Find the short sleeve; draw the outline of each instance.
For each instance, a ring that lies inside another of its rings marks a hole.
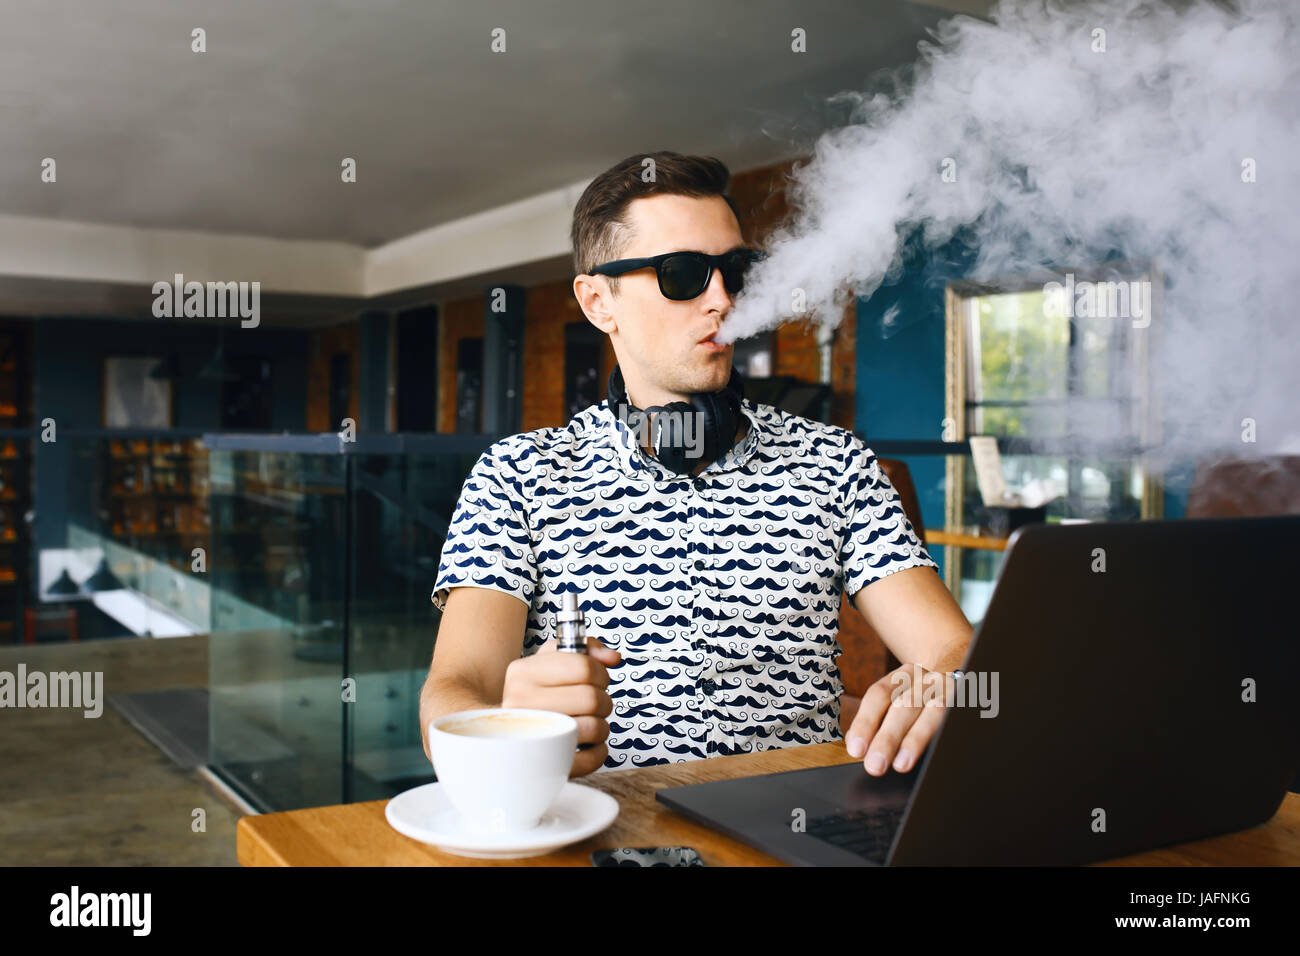
[[[937,567],[920,541],[902,506],[897,492],[881,469],[875,454],[856,437],[851,435],[846,461],[846,499],[843,504],[847,519],[841,553],[845,593],[851,601],[860,589],[875,581],[898,571],[921,566]]]
[[[461,585],[488,588],[513,595],[529,606],[538,583],[538,570],[521,491],[509,491],[510,482],[503,479],[500,461],[491,447],[480,456],[464,482],[442,551],[431,602],[440,611],[444,610],[450,589]]]

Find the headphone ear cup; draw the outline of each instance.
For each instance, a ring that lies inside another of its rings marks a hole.
[[[616,409],[619,404],[627,404],[626,392],[619,366],[616,364],[610,375],[607,386],[607,401],[610,407]]]
[[[710,460],[715,460],[731,448],[740,421],[741,409],[738,394],[729,387],[715,393],[704,393],[694,397],[696,406],[703,416],[705,443],[705,453]]]
[[[730,377],[726,387],[727,391],[732,392],[737,400],[737,413],[740,409],[740,401],[745,397],[745,379],[737,367],[733,364]]]
[[[685,428],[688,415],[692,414],[696,407],[693,402],[674,401],[664,406],[655,406],[655,409],[669,415],[668,419],[660,419],[663,430],[656,431],[654,435],[655,458],[664,466],[677,474],[688,475],[701,460],[698,456],[688,455]],[[660,438],[668,438],[665,442],[660,443]]]

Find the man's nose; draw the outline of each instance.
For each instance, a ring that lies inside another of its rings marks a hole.
[[[714,267],[704,294],[706,304],[724,313],[730,309],[733,303],[732,295],[727,291],[721,268]]]

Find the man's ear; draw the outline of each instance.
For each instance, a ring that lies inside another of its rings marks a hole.
[[[608,286],[603,277],[586,274],[575,276],[573,287],[574,295],[588,320],[603,333],[611,334],[617,330],[617,322],[608,307],[608,301],[611,295]]]

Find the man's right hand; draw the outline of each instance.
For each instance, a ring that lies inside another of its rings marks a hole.
[[[512,661],[506,670],[501,707],[506,708],[526,708],[552,711],[572,716],[577,720],[580,744],[591,744],[591,748],[577,751],[570,773],[571,777],[591,773],[602,765],[608,754],[607,740],[609,727],[605,719],[613,710],[612,700],[606,691],[609,679],[606,667],[618,664],[622,656],[592,636],[587,636],[588,654],[558,653],[553,640],[548,642],[535,654]]]

